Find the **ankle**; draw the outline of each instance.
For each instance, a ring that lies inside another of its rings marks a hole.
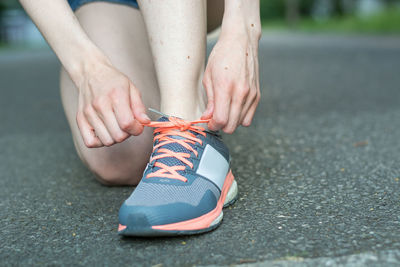
[[[167,115],[177,117],[186,120],[191,121],[199,119],[201,117],[203,110],[204,112],[204,108],[199,105],[190,105],[190,106],[185,103],[181,105],[177,103],[175,106],[171,105],[170,104],[166,105],[161,104],[161,112]]]
[[[205,109],[206,105],[206,96],[202,87],[196,91],[192,92],[191,94],[183,95],[189,91],[182,91],[182,94],[178,95],[169,94],[168,96],[163,98],[161,102],[161,112],[162,112],[168,115],[178,117],[188,121],[198,120],[202,115]]]

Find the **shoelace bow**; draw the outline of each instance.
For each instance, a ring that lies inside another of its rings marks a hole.
[[[154,127],[154,142],[159,141],[159,143],[153,147],[153,152],[157,150],[158,154],[150,159],[150,163],[156,161],[153,165],[160,168],[158,170],[147,175],[146,178],[157,177],[176,179],[185,182],[188,180],[177,171],[183,171],[186,167],[181,165],[175,166],[169,166],[155,160],[170,157],[174,157],[187,165],[191,168],[193,168],[193,163],[189,161],[190,155],[189,153],[180,152],[176,152],[166,148],[161,147],[172,143],[176,143],[193,152],[196,157],[198,156],[198,152],[189,144],[193,145],[199,142],[202,146],[202,140],[198,138],[192,133],[190,131],[206,136],[205,129],[199,126],[194,126],[194,124],[207,123],[209,120],[186,121],[182,119],[174,117],[169,117],[169,121],[153,121],[144,125],[150,127]],[[185,139],[175,139],[170,136],[179,136]]]

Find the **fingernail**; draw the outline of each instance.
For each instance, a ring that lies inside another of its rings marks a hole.
[[[142,119],[150,121],[151,120],[148,116],[148,115],[144,113],[141,115]]]

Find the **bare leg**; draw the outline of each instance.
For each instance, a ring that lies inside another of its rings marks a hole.
[[[206,20],[206,1],[200,1],[174,0],[156,1],[139,0],[139,5],[145,21],[148,33],[161,94],[161,111],[167,114],[177,116],[189,120],[193,120],[200,117],[205,107],[205,101],[201,84],[205,61],[207,21]]]
[[[125,6],[99,2],[87,4],[79,9],[76,14],[82,25],[90,37],[104,52],[112,60],[113,64],[129,77],[141,91],[146,107],[160,108],[160,95],[148,39],[142,16],[138,10]],[[141,176],[151,150],[152,134],[149,128],[140,136],[130,138],[124,142],[113,146],[94,149],[87,148],[83,142],[75,121],[78,96],[77,89],[64,70],[62,70],[60,83],[63,105],[71,128],[76,149],[83,162],[96,174],[100,181],[106,184],[137,184]],[[202,72],[204,67],[205,49],[205,31],[204,26],[199,27],[193,27],[200,34],[195,34],[191,42],[196,42],[196,38],[201,40],[195,48],[187,52],[197,56],[188,61],[193,62],[190,71],[194,73],[191,79],[187,79],[186,70],[176,76],[184,78],[183,84],[187,85],[189,96],[184,97],[184,102],[178,102],[179,98],[168,97],[168,89],[164,90],[166,94],[164,112],[190,119],[199,117],[204,106],[204,102],[200,92],[202,91],[200,83]],[[207,13],[208,11],[207,30],[212,31],[221,24],[223,12],[223,0],[208,0]],[[173,111],[168,103],[187,103],[181,110]],[[204,3],[200,4],[202,9],[201,15],[196,18],[204,25]],[[153,34],[161,41],[161,36],[156,29]],[[164,33],[165,40],[170,40],[167,29]],[[186,35],[182,31],[178,38],[186,39]],[[178,83],[178,90],[183,90],[182,84]],[[197,105],[193,106],[185,100],[190,100]],[[174,50],[173,44],[168,44]],[[179,92],[174,95],[179,97]],[[186,20],[192,16],[186,16]],[[175,88],[171,86],[164,88]],[[195,106],[196,110],[192,111]]]
[[[116,4],[97,2],[84,5],[76,12],[78,19],[89,36],[111,60],[115,67],[128,76],[141,92],[146,107],[159,108],[159,92],[152,57],[142,16],[138,9]],[[140,181],[145,165],[148,161],[152,145],[152,129],[148,128],[140,136],[131,137],[122,143],[110,147],[96,148],[87,148],[84,144],[76,123],[76,115],[78,100],[78,91],[66,73],[62,69],[60,84],[63,104],[71,129],[76,149],[81,159],[98,177],[104,184],[136,184]]]

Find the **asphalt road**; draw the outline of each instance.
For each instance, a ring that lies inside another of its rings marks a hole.
[[[128,187],[104,187],[94,180],[93,176],[81,163],[75,153],[67,124],[60,103],[58,87],[58,64],[54,55],[47,51],[0,53],[0,265],[157,265],[169,266],[182,265],[217,265],[244,264],[250,266],[315,266],[339,264],[353,266],[400,265],[400,38],[388,37],[315,36],[267,33],[260,43],[261,76],[263,97],[253,127],[240,129],[234,135],[225,137],[233,155],[233,170],[239,184],[240,196],[234,207],[226,210],[223,224],[217,230],[204,235],[170,238],[145,239],[141,238],[122,238],[116,233],[118,208],[133,189]]]

